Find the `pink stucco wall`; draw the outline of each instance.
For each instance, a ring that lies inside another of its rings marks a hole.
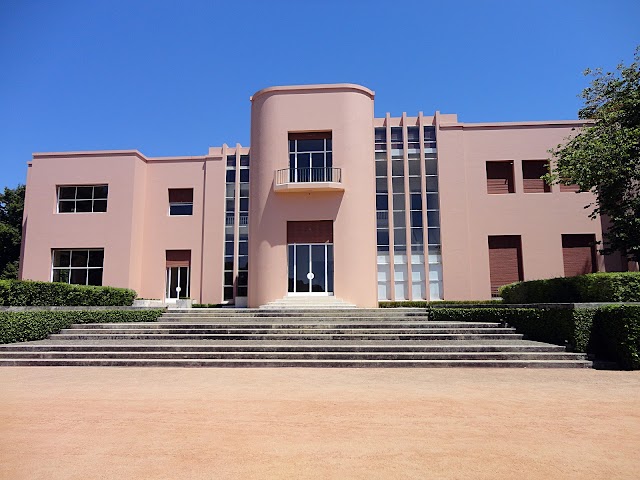
[[[523,193],[522,160],[544,160],[549,158],[548,149],[561,143],[582,121],[472,124],[459,123],[450,119],[439,119],[437,114],[437,130],[444,285],[444,294],[446,299],[490,299],[488,244],[488,235],[521,235],[524,276],[525,280],[564,276],[561,234],[593,233],[599,241],[603,237],[600,220],[590,220],[583,207],[592,201],[591,193],[560,192],[558,186],[553,186],[550,193]],[[515,194],[488,194],[486,183],[486,161],[514,161]],[[603,258],[599,257],[599,268],[603,269]]]
[[[420,126],[436,125],[444,299],[490,299],[488,240],[489,235],[521,235],[524,279],[545,278],[564,275],[561,234],[589,233],[601,240],[604,221],[589,219],[583,207],[592,201],[591,193],[561,193],[556,185],[550,193],[523,193],[522,160],[547,160],[549,149],[562,141],[583,123],[574,121],[467,124],[458,122],[455,114],[374,118],[374,92],[356,84],[268,87],[251,97],[251,147],[211,147],[206,156],[149,158],[137,151],[35,153],[28,167],[21,266],[21,279],[51,280],[51,249],[105,248],[103,285],[133,288],[144,298],[165,298],[165,250],[191,250],[191,298],[202,303],[222,303],[225,211],[225,168],[227,155],[251,155],[249,217],[249,305],[254,307],[287,296],[287,221],[332,220],[334,227],[334,294],[361,307],[377,306],[377,294],[374,127]],[[342,170],[342,185],[314,188],[297,185],[274,188],[274,171],[288,168],[288,133],[332,131],[333,166]],[[56,186],[93,184],[109,184],[108,210],[104,213],[56,214]],[[514,161],[515,193],[498,195],[487,194],[485,163],[499,161]],[[168,216],[168,188],[193,188],[194,203],[192,216]],[[598,259],[600,271],[624,268],[614,258]],[[236,198],[235,253],[238,245],[238,202]],[[423,195],[423,225],[427,220],[425,199]],[[389,255],[393,266],[393,238]]]
[[[334,292],[336,296],[362,307],[377,306],[374,167],[373,162],[373,92],[361,86],[340,84],[297,87],[279,87],[262,90],[252,97],[251,155],[252,159],[250,186],[251,195],[249,223],[249,306],[257,306],[287,295],[287,221],[333,220],[334,224]],[[333,166],[342,169],[344,191],[294,193],[274,192],[274,174],[276,170],[289,167],[288,132],[314,132],[331,130],[333,145]]]
[[[144,298],[164,298],[165,284],[165,250],[191,250],[191,297],[207,304],[221,301],[224,206],[224,165],[221,149],[212,149],[209,156],[150,159],[135,151],[109,152],[76,152],[35,155],[28,170],[27,195],[24,220],[25,232],[23,243],[24,252],[21,264],[21,278],[48,281],[51,277],[51,249],[105,248],[103,285],[133,288]],[[61,185],[109,184],[107,213],[56,214],[56,186]],[[194,188],[193,216],[168,216],[168,188]]]

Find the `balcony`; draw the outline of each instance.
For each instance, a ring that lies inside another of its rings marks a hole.
[[[313,167],[311,168],[300,168],[294,169],[290,168],[277,170],[275,174],[274,192],[300,192],[323,191],[344,191],[342,180],[341,168],[327,167]]]

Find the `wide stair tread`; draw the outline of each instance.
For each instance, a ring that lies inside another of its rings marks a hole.
[[[273,308],[257,310],[207,309],[174,310],[165,314],[156,322],[108,324],[77,324],[50,336],[47,340],[0,346],[0,366],[46,366],[235,367],[476,367],[582,368],[592,366],[583,355],[568,353],[562,346],[526,341],[513,329],[495,322],[456,322],[430,321],[424,310],[364,309]]]

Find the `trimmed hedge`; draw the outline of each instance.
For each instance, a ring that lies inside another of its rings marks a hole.
[[[224,304],[200,304],[194,303],[193,305],[192,303],[192,308],[221,308],[225,306]]]
[[[590,309],[557,308],[553,309],[516,308],[430,308],[428,314],[431,321],[459,321],[494,322],[505,323],[516,328],[519,333],[523,334],[527,339],[569,346],[572,351],[593,354],[597,359],[614,361],[623,369],[636,370],[640,369],[640,306],[616,305]]]
[[[383,301],[379,302],[379,308],[428,308],[432,306],[461,305],[495,304],[499,304],[503,303],[502,300],[487,300],[449,301],[444,300],[440,301]]]
[[[434,308],[429,311],[429,320],[440,321],[466,321],[507,323],[529,338],[545,342],[563,345],[568,344],[578,351],[585,351],[585,331],[581,322],[577,325],[573,314],[579,311],[568,309],[505,308],[454,308],[450,309],[444,308]],[[580,312],[590,312],[590,310],[580,310]],[[589,323],[587,332],[592,328]]]
[[[24,312],[0,312],[0,343],[12,343],[45,339],[51,334],[60,332],[63,328],[69,328],[72,324],[93,323],[148,322],[156,321],[165,309],[150,309],[148,310],[112,310],[90,311],[46,311]]]
[[[505,303],[512,304],[535,303],[577,303],[600,302],[640,302],[640,272],[621,272],[617,273],[597,273],[565,278],[557,278],[519,282],[503,286],[498,290]]]
[[[107,287],[72,285],[63,283],[32,281],[0,280],[0,306],[131,306],[136,296],[136,292],[130,289]]]
[[[622,306],[607,306],[600,308],[596,314],[594,324],[594,338],[598,340],[594,347],[594,353],[599,356],[617,362],[621,368],[629,370],[640,370],[640,306]]]

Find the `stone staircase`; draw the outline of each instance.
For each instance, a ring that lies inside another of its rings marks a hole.
[[[167,311],[156,323],[79,324],[41,341],[0,345],[0,366],[109,366],[224,367],[531,367],[579,368],[592,367],[583,355],[565,352],[564,347],[525,340],[515,330],[496,323],[478,322],[438,322],[428,320],[425,310],[381,309],[270,309],[196,309]]]
[[[318,309],[353,309],[357,308],[355,305],[333,296],[287,296],[272,302],[270,302],[261,306],[260,309],[278,310],[289,309],[297,310]]]

